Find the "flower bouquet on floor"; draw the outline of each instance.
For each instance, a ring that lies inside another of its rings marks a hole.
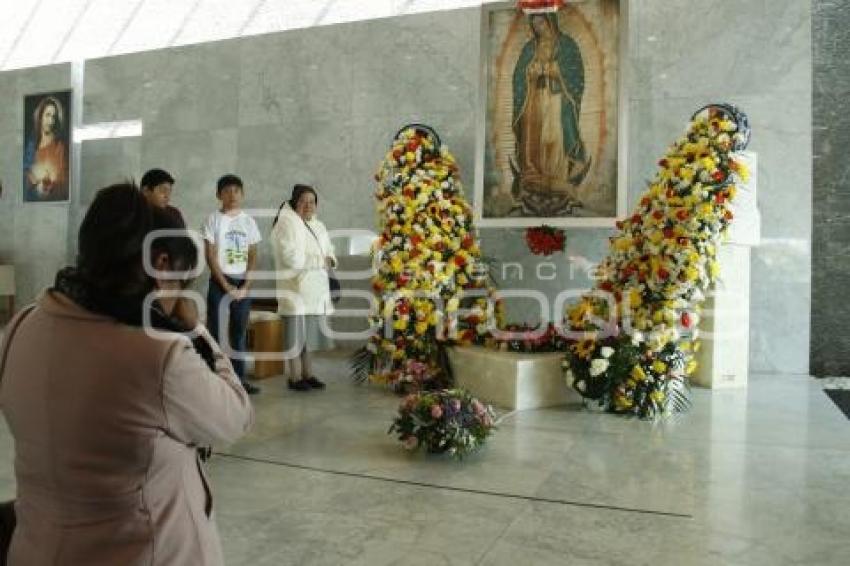
[[[483,445],[489,435],[495,427],[495,415],[491,406],[485,405],[471,395],[468,391],[461,389],[446,389],[437,391],[424,392],[408,395],[400,404],[397,415],[387,434],[396,434],[406,449],[413,450],[424,446],[429,453],[447,453],[459,459],[473,452]]]

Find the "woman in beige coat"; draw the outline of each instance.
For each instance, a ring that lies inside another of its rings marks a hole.
[[[198,456],[198,447],[234,441],[247,431],[253,416],[251,405],[229,363],[184,300],[149,293],[182,288],[179,280],[151,277],[143,271],[142,250],[146,235],[158,228],[174,228],[174,219],[152,209],[133,185],[118,185],[99,191],[80,228],[78,266],[60,271],[55,285],[9,325],[0,353],[0,405],[14,439],[18,524],[11,542],[9,562],[12,566],[45,565],[127,566],[144,565],[223,565],[210,489]],[[198,254],[188,238],[158,237],[153,242],[152,261],[159,277],[192,269]],[[176,331],[195,328],[194,340]]]
[[[310,186],[298,184],[294,186],[291,199],[282,204],[274,222],[270,238],[277,272],[277,288],[278,310],[284,323],[284,352],[289,362],[289,388],[300,391],[325,388],[325,384],[313,375],[310,352],[333,348],[333,341],[324,331],[323,318],[333,313],[333,306],[329,288],[329,272],[337,263],[332,244],[324,224],[315,216],[318,203],[316,191]]]

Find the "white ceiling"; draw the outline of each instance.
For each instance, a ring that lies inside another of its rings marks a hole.
[[[313,26],[480,5],[494,0],[0,0],[0,71],[216,40]]]

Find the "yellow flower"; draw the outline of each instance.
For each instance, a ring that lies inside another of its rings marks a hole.
[[[667,369],[667,364],[666,364],[660,360],[656,359],[652,364],[652,368],[655,373],[661,375],[665,373]]]
[[[400,331],[404,331],[408,328],[409,319],[406,317],[402,317],[398,319],[393,323],[393,329]]]
[[[459,301],[458,297],[454,296],[455,297],[450,298],[447,304],[446,308],[447,312],[454,312],[458,310],[459,306]]]
[[[589,299],[583,299],[573,307],[568,314],[573,328],[579,329],[583,328],[584,324],[589,321],[593,314],[593,306]]]
[[[716,260],[712,260],[709,265],[709,273],[712,279],[717,278],[720,273],[720,268],[719,264]]]
[[[634,403],[632,400],[621,394],[614,395],[615,408],[622,411],[630,409],[633,407]]]
[[[589,360],[595,349],[596,344],[595,340],[589,339],[585,339],[573,344],[571,348],[575,355],[584,360]]]
[[[630,374],[632,378],[634,378],[636,382],[641,382],[647,379],[646,373],[640,365],[635,365],[632,369]]]
[[[649,394],[651,398],[655,403],[660,404],[664,401],[665,397],[665,395],[662,391],[658,390],[656,390]]]
[[[687,364],[685,370],[685,374],[690,376],[691,375],[695,372],[698,366],[698,364],[695,360],[691,359]]]
[[[387,374],[381,373],[375,373],[369,375],[369,382],[379,385],[386,385],[389,381]]]
[[[417,335],[422,335],[426,333],[428,329],[428,323],[426,322],[417,322],[415,325],[415,331]]]

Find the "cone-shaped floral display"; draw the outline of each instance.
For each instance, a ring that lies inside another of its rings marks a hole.
[[[735,197],[737,181],[746,181],[749,172],[734,152],[745,148],[750,137],[746,116],[731,105],[712,105],[696,113],[685,134],[669,150],[633,215],[616,224],[620,233],[611,238],[609,256],[601,263],[598,287],[569,309],[567,325],[581,337],[569,347],[565,364],[568,379],[583,397],[598,401],[606,410],[649,417],[685,410],[690,406],[687,377],[697,368],[694,356],[699,347],[697,326],[705,293],[718,275],[717,248],[733,214],[729,204]]]
[[[447,387],[452,380],[444,349],[447,343],[467,344],[481,341],[500,307],[487,308],[492,290],[487,287],[487,267],[480,262],[480,251],[472,223],[472,210],[465,199],[455,159],[430,127],[419,125],[404,127],[397,135],[376,176],[377,184],[376,196],[380,235],[376,245],[377,271],[372,283],[379,307],[372,317],[374,334],[365,351],[355,358],[355,374],[379,383],[386,383],[401,391]]]

